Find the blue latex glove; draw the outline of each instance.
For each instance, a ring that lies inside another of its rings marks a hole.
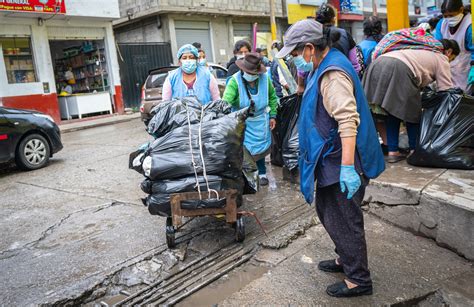
[[[471,67],[468,77],[468,85],[474,84],[474,66],[471,66]]]
[[[345,193],[347,188],[347,199],[351,199],[353,196],[358,190],[361,184],[361,180],[359,175],[356,171],[354,167],[354,165],[341,165],[340,178],[340,187],[342,192]]]

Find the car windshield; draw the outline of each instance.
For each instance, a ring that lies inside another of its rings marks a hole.
[[[148,80],[147,78],[146,87],[147,89],[154,88],[162,87],[165,80],[168,74],[168,72],[159,72],[149,76]]]
[[[219,67],[215,66],[213,66],[212,69],[212,74],[213,74],[215,78],[220,79],[226,79],[227,75],[227,71]]]

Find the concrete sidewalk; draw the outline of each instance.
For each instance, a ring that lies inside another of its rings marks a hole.
[[[136,113],[120,115],[115,114],[94,119],[89,119],[75,120],[72,122],[61,124],[59,126],[61,133],[66,133],[85,129],[115,124],[125,122],[136,119],[140,118],[140,113],[138,112]]]
[[[454,251],[470,260],[474,260],[474,208],[474,172],[470,171],[427,168],[416,167],[408,165],[405,161],[394,164],[386,164],[387,169],[379,178],[372,180],[367,190],[366,196],[367,210],[377,216],[398,226],[424,236],[434,239],[437,243]],[[60,125],[61,132],[65,133],[90,128],[121,123],[140,118],[140,112],[128,115],[115,115]]]
[[[474,260],[474,171],[423,168],[411,166],[404,162],[393,164],[387,164],[387,170],[378,178],[371,181],[366,193],[367,210],[375,215],[396,225],[413,232],[433,239],[440,245],[449,248],[470,260]]]
[[[448,250],[438,246],[431,240],[413,235],[367,214],[365,218],[370,270],[374,284],[374,295],[347,299],[333,298],[325,293],[327,286],[343,279],[345,275],[327,273],[317,270],[318,261],[335,258],[334,245],[321,224],[311,228],[304,235],[285,248],[279,250],[269,249],[261,249],[256,256],[252,267],[245,268],[247,272],[257,271],[262,266],[269,268],[265,274],[245,285],[239,290],[221,301],[218,306],[390,306],[474,306],[474,270],[471,263]],[[229,274],[228,280],[220,280],[213,287],[217,289],[226,287],[225,283],[233,283],[233,275]]]

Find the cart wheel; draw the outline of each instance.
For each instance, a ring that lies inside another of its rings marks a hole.
[[[239,219],[238,217],[236,224],[235,222],[235,238],[236,242],[243,242],[245,239],[245,228],[244,219],[242,215]]]
[[[172,218],[170,217],[168,217],[166,221],[166,239],[167,245],[169,248],[173,248],[176,247],[175,237],[176,231],[173,225],[172,224]]]

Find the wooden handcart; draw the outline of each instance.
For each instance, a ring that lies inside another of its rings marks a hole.
[[[243,216],[238,213],[237,208],[237,203],[238,191],[233,189],[229,190],[217,191],[219,198],[210,198],[208,192],[201,192],[201,195],[197,192],[189,192],[172,194],[170,197],[171,209],[171,216],[167,218],[166,225],[166,238],[168,247],[173,248],[176,246],[175,237],[180,228],[183,224],[183,217],[191,217],[208,216],[225,215],[225,219],[227,223],[232,225],[235,229],[235,240],[238,242],[243,242],[245,238],[245,228]],[[182,203],[189,200],[210,200],[220,202],[222,202],[223,206],[219,208],[208,208],[186,209],[182,209]],[[216,197],[215,193],[212,196]]]

